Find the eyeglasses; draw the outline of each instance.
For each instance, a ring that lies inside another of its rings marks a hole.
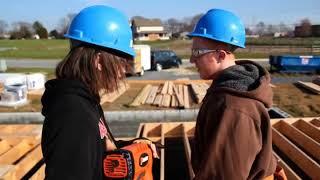
[[[197,58],[202,56],[208,53],[217,52],[222,50],[220,49],[214,49],[216,50],[208,49],[192,49],[191,52],[192,52],[191,56]],[[229,54],[230,52],[228,51],[224,51]]]

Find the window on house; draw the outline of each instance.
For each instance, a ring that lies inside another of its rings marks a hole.
[[[148,37],[148,34],[144,34],[145,37]]]

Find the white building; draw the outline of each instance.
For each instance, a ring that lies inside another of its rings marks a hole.
[[[132,26],[133,36],[135,40],[141,41],[145,41],[164,40],[168,40],[170,39],[167,32],[165,31],[163,26],[160,20],[158,19],[147,19],[140,17],[138,18],[136,18],[132,19]]]

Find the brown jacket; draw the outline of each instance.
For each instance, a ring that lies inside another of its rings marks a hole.
[[[214,82],[208,90],[198,115],[194,140],[194,145],[192,153],[192,163],[196,180],[223,179],[229,180],[236,179],[261,179],[272,174],[275,170],[276,166],[276,160],[272,153],[272,138],[270,121],[267,108],[271,106],[273,94],[269,84],[270,82],[270,77],[267,71],[257,64],[250,61],[238,61],[237,65],[227,68],[220,74],[218,79]]]

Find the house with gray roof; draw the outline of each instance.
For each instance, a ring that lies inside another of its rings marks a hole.
[[[141,17],[134,17],[131,22],[134,40],[143,41],[147,41],[164,40],[168,40],[170,39],[168,33],[164,30],[164,26],[162,24],[160,19],[148,19]]]

